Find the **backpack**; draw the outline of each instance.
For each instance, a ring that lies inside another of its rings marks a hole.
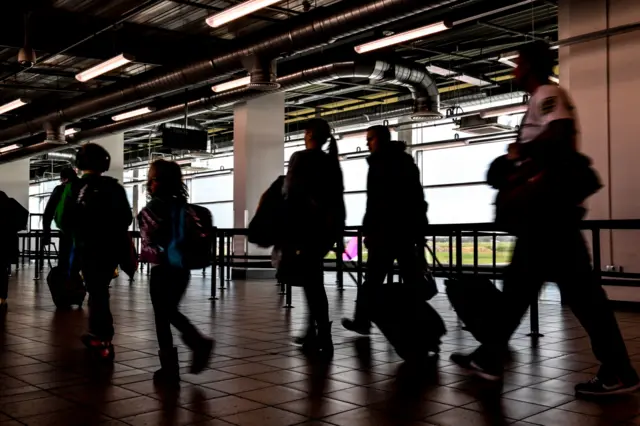
[[[283,227],[284,204],[283,187],[286,176],[281,176],[276,179],[262,196],[259,203],[255,214],[248,227],[248,241],[258,246],[265,248],[277,245],[278,240],[282,237]]]
[[[184,269],[203,269],[211,265],[213,254],[214,233],[212,213],[204,207],[191,204],[184,204],[173,209],[171,215],[171,224],[172,228],[171,239],[167,249],[167,256],[169,264],[174,267]]]
[[[25,208],[16,200],[12,198],[8,198],[8,206],[10,214],[9,218],[10,218],[8,225],[12,233],[16,233],[20,231],[28,229],[29,215],[29,211]]]

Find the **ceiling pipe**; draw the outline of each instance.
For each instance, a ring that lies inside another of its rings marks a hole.
[[[310,85],[346,78],[364,78],[394,84],[408,88],[414,101],[414,106],[409,108],[408,113],[423,118],[437,119],[443,117],[439,112],[439,94],[434,80],[425,68],[419,65],[401,65],[380,61],[374,62],[349,62],[330,64],[301,71],[276,79],[280,87],[277,91],[293,90]],[[136,128],[158,124],[177,119],[183,118],[186,110],[188,115],[196,115],[220,107],[227,107],[239,102],[260,96],[265,93],[248,88],[240,88],[198,100],[172,106],[136,117],[82,131],[67,137],[68,145],[78,144],[83,141]],[[0,164],[45,152],[50,148],[56,148],[55,144],[45,142],[37,144],[37,148],[30,146],[0,155]]]
[[[340,3],[323,11],[322,15],[312,20],[283,29],[279,26],[271,31],[271,35],[259,40],[254,36],[243,38],[235,49],[173,70],[169,72],[118,88],[113,88],[100,95],[89,97],[75,102],[65,108],[54,110],[16,125],[0,130],[0,141],[6,143],[43,132],[44,123],[69,124],[84,118],[99,114],[137,102],[174,91],[209,80],[224,73],[235,72],[242,68],[242,59],[254,55],[276,58],[288,53],[302,51],[329,43],[337,39],[359,33],[415,14],[455,3],[458,0],[389,0],[359,1],[353,6],[353,0],[348,5]],[[338,12],[329,15],[332,10]]]

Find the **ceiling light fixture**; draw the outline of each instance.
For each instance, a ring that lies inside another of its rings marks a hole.
[[[138,109],[119,114],[112,117],[113,122],[114,121],[119,121],[138,116],[146,114],[153,111],[154,110],[150,107],[145,107]]]
[[[67,130],[66,128],[64,135],[67,136],[77,133],[80,130],[77,128],[68,128]]]
[[[22,145],[20,144],[11,144],[13,145],[3,146],[5,147],[0,147],[0,153],[4,153],[18,149],[22,147]]]
[[[242,78],[238,79],[212,86],[212,90],[217,93],[231,90],[237,88],[249,85],[250,83],[250,77],[249,76]]]
[[[390,36],[354,47],[355,51],[360,54],[408,41],[441,32],[451,28],[451,24],[443,21],[426,26]]]
[[[124,53],[101,63],[89,69],[76,74],[75,78],[81,82],[85,82],[122,66],[134,60],[133,56]]]
[[[20,107],[28,103],[28,102],[20,98],[17,99],[1,106],[0,107],[0,114],[3,114],[7,112]]]
[[[518,105],[513,105],[505,107],[487,110],[480,113],[480,117],[483,119],[497,117],[505,115],[509,115],[523,113],[527,112],[529,106],[525,104],[516,104]]]
[[[477,86],[484,86],[491,85],[492,83],[478,78],[463,74],[457,73],[457,72],[433,65],[428,65],[427,69],[430,73],[452,78],[453,79]]]
[[[210,26],[216,28],[247,15],[282,1],[283,0],[249,0],[214,15],[206,19],[206,23]]]

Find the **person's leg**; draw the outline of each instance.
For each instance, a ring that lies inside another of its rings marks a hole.
[[[594,275],[588,250],[580,231],[576,230],[560,237],[559,242],[563,245],[566,255],[563,261],[563,268],[558,280],[567,303],[590,337],[592,349],[596,357],[602,364],[597,380],[582,384],[575,387],[578,393],[593,395],[629,392],[640,388],[638,377],[630,362],[626,346],[613,311],[606,294],[600,283]]]
[[[170,324],[170,319],[173,311],[177,309],[178,300],[172,297],[173,290],[172,286],[180,284],[173,282],[167,268],[163,266],[156,266],[151,269],[150,282],[150,295],[154,312],[156,331],[160,351],[173,349],[173,339]]]
[[[392,269],[395,256],[393,249],[393,244],[387,244],[371,245],[368,250],[368,257],[366,266],[367,270],[364,282],[358,290],[355,309],[354,320],[347,319],[343,320],[343,326],[349,330],[361,333],[367,333],[371,326],[371,318],[372,314],[371,309],[372,299],[379,288],[384,282],[386,278]]]
[[[105,341],[110,341],[114,335],[113,320],[110,308],[110,300],[109,287],[115,267],[115,262],[100,258],[99,256],[91,256],[93,257],[82,263],[82,272],[89,295],[89,331],[97,337]]]
[[[0,255],[0,316],[4,316],[6,314],[8,306],[7,303],[8,292],[9,278],[9,262],[7,257]]]
[[[543,280],[541,271],[542,265],[538,263],[541,256],[540,250],[543,246],[535,236],[529,235],[518,239],[515,246],[511,262],[505,274],[503,287],[502,310],[496,317],[495,332],[488,333],[474,353],[469,356],[454,353],[451,358],[454,362],[471,369],[480,377],[490,380],[500,380],[503,360],[508,348],[509,339],[518,327],[531,302],[538,296]]]
[[[297,259],[297,275],[303,287],[307,301],[311,321],[317,326],[317,338],[313,339],[308,339],[303,345],[303,350],[317,350],[325,355],[330,356],[333,352],[333,346],[331,338],[331,323],[329,320],[329,307],[328,300],[324,285],[323,257],[317,253],[312,252],[307,254],[301,253]]]
[[[110,308],[110,300],[109,287],[115,266],[114,262],[102,262],[93,260],[98,258],[93,257],[91,261],[83,261],[82,272],[89,297],[88,305],[89,309],[89,334],[82,337],[83,341],[88,347],[100,349],[100,356],[105,359],[113,359],[114,355],[113,348],[111,341],[114,335],[113,320]]]

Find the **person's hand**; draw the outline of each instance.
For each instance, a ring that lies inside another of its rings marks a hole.
[[[510,160],[516,160],[520,158],[520,149],[521,147],[519,143],[512,143],[508,145],[507,158]]]

